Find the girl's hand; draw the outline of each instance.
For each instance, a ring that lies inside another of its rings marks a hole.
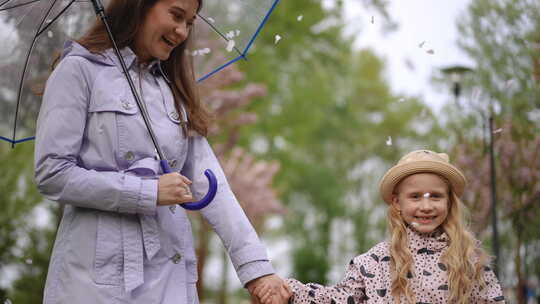
[[[194,201],[189,185],[193,183],[186,177],[177,172],[161,175],[158,181],[158,190],[157,205],[161,206],[166,205],[171,205],[185,203]]]
[[[252,294],[257,297],[261,304],[287,304],[289,299],[293,295],[287,283],[284,280],[283,283],[279,286],[277,291],[270,285],[264,283],[260,284],[253,289]]]

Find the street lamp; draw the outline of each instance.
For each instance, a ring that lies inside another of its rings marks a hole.
[[[444,74],[449,76],[453,84],[452,89],[455,99],[456,105],[460,108],[459,100],[460,94],[461,96],[463,78],[465,74],[473,72],[471,68],[464,66],[455,65],[441,69]]]
[[[494,157],[493,122],[493,113],[492,102],[490,99],[490,105],[488,113],[489,146],[490,162],[490,184],[492,208],[491,207],[492,223],[492,237],[493,249],[495,257],[494,266],[494,270],[497,275],[499,274],[499,264],[500,252],[498,230],[497,210],[496,185],[495,156]],[[473,73],[474,69],[464,66],[455,65],[440,69],[442,73],[449,76],[453,83],[453,87],[452,89],[457,106],[459,107],[459,99],[462,89],[462,81],[465,74]],[[484,121],[484,116],[482,112],[481,114]]]

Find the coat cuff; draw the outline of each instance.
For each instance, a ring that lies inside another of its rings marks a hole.
[[[267,252],[265,247],[260,245],[249,245],[243,247],[239,250],[234,251],[230,253],[231,260],[235,268],[236,269],[245,264],[250,262],[264,260],[268,260]]]
[[[260,277],[267,275],[274,274],[275,272],[272,265],[271,265],[270,261],[266,260],[262,260],[258,261],[254,261],[243,265],[238,268],[237,272],[238,276],[241,282],[242,286],[244,286],[249,282]]]
[[[119,205],[119,212],[124,213],[136,214],[153,215],[155,214],[157,206],[157,180],[153,179],[143,179],[139,177],[125,174],[123,177],[124,179],[124,187],[120,194],[118,205]]]

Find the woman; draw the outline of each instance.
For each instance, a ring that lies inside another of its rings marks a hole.
[[[48,79],[38,120],[35,156],[35,176],[38,187],[45,196],[65,206],[50,264],[43,303],[198,303],[196,291],[197,269],[190,223],[184,210],[175,206],[202,196],[207,191],[202,173],[207,167],[214,171],[218,180],[218,192],[213,202],[200,211],[218,234],[229,253],[240,280],[251,292],[261,281],[274,287],[277,292],[287,293],[282,280],[275,275],[264,248],[236,200],[214,155],[205,138],[208,126],[208,115],[197,97],[190,58],[184,55],[189,39],[193,22],[203,0],[112,0],[106,11],[112,30],[127,66],[142,99],[157,137],[173,170],[179,172],[162,175],[150,138],[104,27],[99,20],[79,41],[66,44],[61,60]]]

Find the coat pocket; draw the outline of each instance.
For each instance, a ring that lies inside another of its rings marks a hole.
[[[96,238],[94,267],[95,281],[98,284],[113,285],[120,285],[122,282],[122,266],[123,268],[122,253],[121,224],[119,215],[112,213],[100,212],[98,215],[98,222]]]

